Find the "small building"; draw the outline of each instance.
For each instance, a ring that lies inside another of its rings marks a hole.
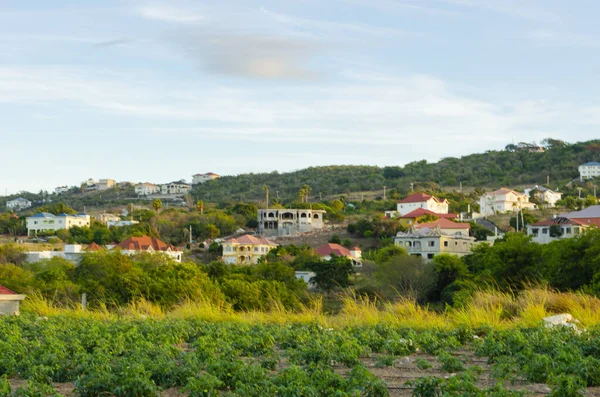
[[[69,189],[69,187],[65,185],[66,186],[60,186],[55,188],[54,190],[55,194],[59,194],[66,193]]]
[[[139,196],[148,196],[160,193],[161,188],[157,185],[147,182],[143,183],[139,183],[135,185],[134,190],[135,194]]]
[[[302,209],[258,209],[258,233],[267,237],[284,236],[290,236],[324,229],[324,218],[326,211],[322,210]]]
[[[600,205],[595,205],[586,208],[580,211],[576,211],[560,216],[575,220],[576,220],[588,226],[594,225],[600,228]]]
[[[116,187],[116,181],[112,179],[101,179],[97,182],[98,190],[101,190],[99,191],[111,189]]]
[[[423,208],[420,208],[399,217],[400,224],[405,228],[420,222],[424,219],[428,218],[451,219],[456,219],[458,214],[450,213],[443,214],[441,213],[436,213],[427,209]]]
[[[265,238],[247,234],[241,236],[228,239],[222,243],[223,250],[223,254],[222,258],[224,263],[231,264],[256,264],[260,258],[267,255],[269,251],[277,247],[277,244]]]
[[[181,262],[182,258],[182,252],[177,247],[165,243],[159,239],[147,236],[142,236],[140,237],[130,237],[113,247],[113,249],[120,249],[123,254],[133,255],[145,252],[153,254],[156,253],[161,253],[177,262]]]
[[[295,271],[295,278],[301,280],[303,280],[307,285],[307,289],[312,290],[316,288],[317,286],[315,283],[311,281],[315,276],[316,278],[316,273],[311,271]]]
[[[436,255],[443,254],[451,254],[459,256],[463,256],[468,255],[473,247],[477,244],[474,237],[465,236],[463,233],[450,234],[444,233],[438,226],[432,229],[424,228],[418,230],[413,228],[405,232],[399,232],[394,239],[395,245],[402,247],[406,250],[408,254],[423,258],[425,260],[432,260]]]
[[[480,197],[481,216],[489,216],[494,215],[497,213],[516,212],[525,209],[536,209],[536,204],[529,202],[529,197],[526,195],[507,188],[503,188],[486,193]]]
[[[445,218],[441,218],[431,222],[415,224],[414,227],[416,230],[425,229],[430,229],[439,228],[443,233],[451,235],[460,234],[465,236],[469,236],[470,232],[470,225],[467,223],[462,223],[454,222]]]
[[[43,260],[49,260],[55,258],[60,258],[65,259],[76,264],[79,262],[83,254],[88,251],[88,249],[84,250],[82,249],[82,245],[76,244],[68,244],[64,246],[64,250],[62,251],[46,250],[48,251],[33,251],[25,252],[25,257],[27,262],[31,263],[35,263],[39,262]],[[92,244],[96,245],[95,243]]]
[[[341,256],[346,257],[352,260],[353,265],[358,267],[362,265],[362,250],[358,247],[353,247],[351,250],[339,244],[332,243],[328,243],[316,249],[315,252],[325,260],[328,261],[332,258],[332,255]]]
[[[108,225],[108,222],[113,221],[120,221],[121,217],[117,215],[106,212],[91,216],[98,221],[107,225]]]
[[[555,207],[557,202],[562,199],[562,193],[552,191],[552,190],[545,187],[536,185],[533,188],[524,190],[524,194],[529,197],[530,201],[532,195],[539,200],[547,204],[548,207]]]
[[[19,310],[20,302],[25,299],[26,295],[18,294],[12,291],[7,288],[0,285],[0,315],[18,315],[20,314]]]
[[[213,180],[220,178],[220,175],[210,172],[209,173],[201,174],[196,174],[192,176],[192,183],[193,185],[200,184],[204,183],[208,181]]]
[[[6,202],[6,206],[8,210],[15,212],[16,212],[27,209],[32,207],[32,202],[24,198],[20,197]]]
[[[54,215],[49,213],[42,212],[26,218],[26,224],[28,236],[35,235],[47,232],[55,232],[62,229],[69,229],[74,226],[84,227],[85,226],[90,226],[91,217],[86,214],[67,214],[63,213],[58,215]]]
[[[542,244],[546,244],[556,240],[575,237],[583,233],[589,226],[580,221],[563,217],[556,217],[554,218],[538,222],[527,226],[527,234],[532,236],[532,241]]]
[[[176,181],[178,182],[173,182],[161,185],[160,189],[160,193],[164,195],[183,195],[191,191],[191,185],[180,181]]]
[[[415,193],[396,203],[398,216],[402,216],[421,208],[440,214],[447,214],[449,203],[446,199],[442,200],[425,193]]]
[[[600,162],[589,162],[579,166],[578,168],[580,175],[580,182],[588,179],[592,179],[600,176]]]

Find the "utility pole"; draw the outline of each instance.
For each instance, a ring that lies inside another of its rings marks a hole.
[[[320,201],[322,201],[322,194],[320,191],[319,194]]]
[[[192,226],[190,223],[189,228],[189,240],[190,248],[191,250],[192,241],[193,243],[192,238]]]
[[[411,192],[414,192],[414,183],[410,183]]]
[[[579,196],[578,196],[580,200],[581,198],[581,193],[582,189],[583,188],[579,187],[578,186]]]
[[[550,177],[548,174],[547,179],[547,186],[551,185],[550,184]]]
[[[262,189],[266,191],[266,209],[268,209],[269,201],[269,189],[265,184]]]
[[[386,186],[383,186],[383,200],[386,201]]]
[[[460,181],[459,184],[459,192],[462,193],[462,181]]]

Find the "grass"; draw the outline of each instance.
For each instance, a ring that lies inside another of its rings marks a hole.
[[[600,299],[593,296],[577,293],[561,293],[545,288],[532,288],[515,295],[491,291],[481,291],[475,294],[471,301],[462,308],[448,308],[443,312],[436,312],[407,299],[400,299],[395,302],[380,302],[371,298],[347,294],[341,297],[342,309],[339,314],[328,314],[323,311],[323,299],[316,299],[298,311],[291,311],[278,304],[271,311],[257,311],[237,312],[227,303],[214,303],[208,299],[192,301],[188,300],[168,309],[146,300],[138,300],[112,311],[102,305],[84,312],[78,304],[66,305],[59,305],[39,295],[30,295],[22,302],[21,311],[35,313],[41,316],[66,315],[107,319],[123,317],[134,318],[165,318],[198,319],[214,322],[239,322],[253,324],[315,323],[325,327],[342,327],[350,325],[373,325],[383,323],[417,329],[471,327],[489,326],[500,329],[515,327],[533,327],[539,325],[544,317],[561,313],[570,313],[584,327],[592,327],[600,324]]]

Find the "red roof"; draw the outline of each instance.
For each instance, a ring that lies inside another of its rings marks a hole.
[[[146,251],[150,246],[156,251],[167,251],[169,248],[173,251],[179,251],[175,246],[169,245],[158,239],[147,236],[140,237],[130,237],[116,246],[124,250],[137,251]]]
[[[316,249],[316,253],[323,257],[328,256],[334,254],[338,256],[351,256],[350,250],[338,244],[330,243]]]
[[[102,247],[96,243],[94,242],[90,243],[86,249],[86,251],[97,251],[102,249]]]
[[[439,218],[456,219],[457,215],[453,213],[445,214],[436,213],[430,210],[428,210],[423,208],[419,208],[415,210],[400,217],[401,218],[417,218],[423,216],[430,215],[435,216]]]
[[[431,229],[439,226],[442,229],[470,229],[470,225],[466,223],[460,223],[454,222],[448,219],[442,218],[435,221],[427,223],[417,224],[414,227],[418,229],[423,228],[427,228]]]
[[[431,199],[432,197],[433,196],[423,193],[416,193],[411,195],[400,201],[400,203],[410,203],[421,202],[425,202]]]
[[[556,217],[558,218],[554,218],[541,221],[535,223],[531,225],[536,227],[541,226],[564,225],[586,226],[587,224],[580,220],[572,219],[561,217]]]
[[[260,245],[277,245],[277,244],[265,238],[255,236],[247,234],[242,236],[231,238],[224,243],[235,244]]]
[[[7,288],[0,285],[0,295],[16,295],[16,293],[8,289]]]

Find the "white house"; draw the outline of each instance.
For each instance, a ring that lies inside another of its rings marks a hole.
[[[109,213],[104,212],[96,215],[91,216],[98,221],[103,223],[107,225],[109,221],[117,221],[121,220],[121,217],[117,215]]]
[[[220,178],[220,175],[210,172],[209,173],[201,174],[196,174],[192,176],[192,185],[204,183],[208,181]]]
[[[527,234],[532,236],[532,241],[542,244],[546,244],[558,239],[571,238],[581,234],[590,226],[580,221],[563,217],[557,217],[539,222],[527,226]]]
[[[15,212],[30,208],[31,208],[32,204],[29,200],[22,198],[18,198],[8,201],[7,200],[6,206],[8,210]]]
[[[524,194],[528,196],[531,200],[531,195],[532,193],[539,199],[546,203],[548,207],[555,207],[557,202],[562,199],[562,193],[552,191],[551,189],[546,188],[542,186],[537,186],[537,185],[532,188],[524,190]]]
[[[341,245],[333,243],[328,243],[316,249],[315,252],[325,260],[328,261],[332,258],[332,255],[348,257],[352,262],[354,266],[362,266],[362,250],[358,247],[353,247],[351,250]]]
[[[116,181],[112,179],[101,179],[97,182],[98,190],[106,190],[117,187],[116,186]]]
[[[160,187],[156,185],[151,183],[146,182],[144,183],[140,183],[136,184],[134,189],[135,193],[139,196],[148,196],[160,193],[161,188]]]
[[[26,224],[28,235],[36,235],[41,232],[50,232],[65,229],[69,229],[74,226],[84,227],[85,226],[90,226],[90,216],[86,214],[77,214],[73,215],[67,214],[54,215],[49,213],[42,212],[26,218]]]
[[[92,243],[84,250],[81,245],[75,244],[66,244],[63,251],[33,251],[25,252],[26,261],[30,263],[35,263],[45,259],[60,258],[65,259],[77,264],[85,253],[93,251],[96,251],[101,248],[96,243]]]
[[[495,191],[486,193],[480,197],[481,216],[486,216],[493,215],[497,213],[515,212],[524,209],[535,209],[536,205],[529,202],[529,197],[526,195],[507,188],[502,188]]]
[[[402,200],[397,203],[397,216],[403,216],[417,209],[422,208],[440,214],[447,214],[449,202],[445,199],[441,200],[433,196],[423,193],[415,193]]]
[[[302,280],[307,284],[307,288],[310,290],[314,289],[318,286],[310,280],[315,277],[316,277],[316,273],[311,271],[295,271],[295,278],[301,280]]]
[[[324,229],[324,218],[326,211],[322,210],[302,209],[259,209],[257,214],[258,226],[258,233],[267,237],[276,236],[287,236],[316,231]]]
[[[580,181],[584,181],[584,180],[593,178],[600,177],[600,162],[589,162],[579,166],[578,168],[580,175]]]
[[[452,234],[445,233],[438,227],[431,229],[427,228],[417,229],[411,228],[406,232],[399,232],[394,239],[395,245],[402,247],[411,255],[421,257],[425,260],[432,260],[436,255],[443,254],[451,254],[459,256],[463,256],[468,255],[473,247],[477,244],[474,237],[470,237],[460,233]]]
[[[161,253],[177,262],[181,262],[182,256],[182,252],[177,247],[165,243],[159,239],[146,236],[142,236],[140,237],[130,237],[113,247],[113,249],[120,249],[122,254],[133,255],[144,252],[153,254],[156,253]]]
[[[66,186],[60,186],[55,188],[54,191],[57,194],[61,194],[67,192],[69,189],[69,187],[65,185]]]
[[[19,310],[20,302],[25,299],[25,295],[18,294],[12,291],[7,288],[0,285],[0,315],[19,315]]]
[[[173,182],[161,185],[161,194],[166,195],[182,195],[188,193],[191,189],[191,185],[180,181],[178,182]]]
[[[277,244],[265,238],[246,234],[242,236],[232,238],[227,240],[222,243],[223,250],[223,254],[222,258],[225,263],[230,264],[256,264],[260,258],[268,254],[268,252],[277,247]]]

